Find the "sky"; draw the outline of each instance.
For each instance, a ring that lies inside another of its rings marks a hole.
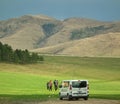
[[[103,21],[120,21],[120,0],[0,0],[0,20],[5,20],[7,19],[14,18],[29,14],[33,15],[37,15],[41,14],[45,15],[61,20],[72,17],[89,18],[98,20]]]

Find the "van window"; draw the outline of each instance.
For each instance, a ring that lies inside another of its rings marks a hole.
[[[87,86],[87,82],[86,81],[82,81],[80,84],[80,88],[86,87]]]
[[[63,87],[69,87],[69,81],[64,81],[62,84]]]
[[[80,88],[80,82],[79,81],[75,81],[73,82],[72,83],[72,87],[75,88]]]
[[[87,86],[87,82],[85,81],[80,81],[82,82],[78,81],[74,81],[73,83],[72,81],[72,87],[75,88],[82,88]]]

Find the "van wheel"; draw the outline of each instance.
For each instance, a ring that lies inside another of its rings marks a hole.
[[[79,98],[76,98],[74,99],[79,100]]]
[[[83,100],[88,100],[88,96],[83,98],[85,99]]]
[[[61,93],[59,93],[59,99],[62,100],[64,99],[61,97]]]
[[[63,100],[63,98],[61,97],[58,99]]]
[[[72,95],[71,97],[68,93],[67,96],[68,101],[69,100],[72,100]]]

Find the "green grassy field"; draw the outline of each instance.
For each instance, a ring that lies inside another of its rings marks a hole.
[[[50,56],[43,56],[45,57],[45,61],[40,63],[35,64],[23,65],[19,65],[3,63],[0,63],[0,101],[5,100],[22,100],[26,101],[33,100],[41,100],[54,99],[58,98],[58,91],[51,91],[51,92],[46,90],[46,82],[50,80],[58,79],[60,81],[59,82],[64,79],[85,79],[89,80],[90,90],[90,97],[93,98],[99,98],[116,99],[120,100],[120,58],[90,58],[86,57],[82,58],[80,57]]]

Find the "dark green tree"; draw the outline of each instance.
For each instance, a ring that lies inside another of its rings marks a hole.
[[[2,43],[0,41],[0,61],[2,61]]]
[[[30,52],[26,49],[27,50],[16,49],[15,51],[11,48],[12,47],[6,44],[3,45],[0,41],[0,62],[7,62],[12,63],[10,62],[14,63],[25,64],[31,63],[35,63],[39,61],[43,61],[45,59],[41,56],[40,56],[36,53],[31,53],[30,55]]]

